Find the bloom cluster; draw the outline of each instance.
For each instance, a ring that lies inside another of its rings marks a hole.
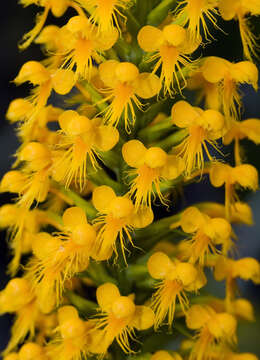
[[[13,256],[8,270],[12,278],[0,293],[0,313],[15,314],[10,340],[4,352],[4,360],[75,360],[96,358],[150,360],[257,360],[252,353],[239,353],[237,347],[237,325],[240,320],[254,321],[254,313],[251,302],[239,296],[237,278],[260,284],[260,263],[254,258],[239,258],[234,251],[238,240],[232,224],[253,225],[252,213],[249,205],[239,199],[237,188],[257,191],[258,175],[256,168],[246,162],[241,143],[244,138],[260,144],[260,119],[241,120],[242,95],[239,85],[246,84],[258,90],[258,71],[254,61],[258,51],[257,37],[250,31],[250,16],[260,15],[260,2],[253,0],[135,0],[19,0],[23,6],[35,5],[41,8],[33,29],[25,34],[19,46],[23,50],[33,42],[42,46],[46,58],[42,61],[28,61],[23,65],[14,81],[16,85],[28,83],[32,86],[28,97],[13,99],[7,111],[7,119],[15,124],[21,145],[15,154],[16,160],[11,171],[7,172],[1,180],[0,191],[14,194],[13,202],[0,207],[0,227],[8,230],[8,241]],[[234,63],[216,56],[199,56],[209,41],[214,41],[210,28],[220,29],[218,23],[220,17],[226,21],[235,20],[238,24],[244,56],[244,60]],[[191,182],[200,181],[207,176],[211,185],[225,191],[225,203],[200,202],[179,211],[175,210],[177,201],[176,193]],[[225,298],[218,298],[206,292],[207,276],[211,272],[216,282],[225,282]],[[71,16],[63,26],[45,25],[49,13],[58,18],[64,16],[69,7]],[[183,341],[176,351],[165,351],[163,346],[177,336]],[[234,161],[229,165],[224,157],[225,145],[231,144],[234,150]],[[193,94],[192,101],[186,101],[185,94]]]

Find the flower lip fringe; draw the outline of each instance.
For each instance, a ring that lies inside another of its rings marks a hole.
[[[260,5],[257,1],[195,0],[168,1],[128,0],[19,0],[24,7],[34,4],[40,8],[33,29],[23,36],[19,46],[23,51],[33,42],[42,46],[46,57],[41,61],[28,61],[22,66],[14,80],[15,85],[29,83],[32,91],[24,98],[15,99],[10,103],[6,116],[9,122],[16,125],[20,146],[16,153],[14,166],[1,180],[0,191],[12,193],[13,201],[0,207],[0,227],[8,230],[8,242],[12,256],[7,272],[13,277],[0,292],[0,314],[14,314],[9,343],[3,353],[4,360],[57,360],[106,359],[117,360],[258,360],[255,354],[238,352],[237,327],[240,321],[254,321],[253,304],[239,295],[238,278],[260,284],[260,263],[254,258],[240,258],[236,250],[238,238],[233,229],[234,224],[253,225],[253,216],[250,206],[239,198],[238,189],[258,190],[258,173],[255,167],[247,163],[242,150],[244,138],[260,144],[260,119],[241,119],[242,95],[240,84],[247,84],[258,90],[258,71],[255,63],[259,48],[257,36],[251,32],[250,17],[260,15]],[[235,20],[241,35],[244,58],[235,63],[217,56],[203,56],[203,50],[209,41],[215,41],[210,31],[212,25],[220,32],[219,17],[226,21]],[[201,202],[177,211],[177,192],[190,183],[200,181],[207,176],[212,187],[222,188],[225,194],[225,203]],[[207,275],[211,271],[215,282],[225,282],[225,295],[222,299],[206,293]],[[65,26],[45,25],[49,14],[65,18]],[[224,156],[228,144],[233,145],[234,163],[228,164]],[[63,101],[64,107],[58,107],[50,101],[53,92]],[[164,350],[176,336],[180,341],[174,351]],[[187,102],[183,96],[189,93],[195,102]],[[72,17],[66,19],[66,10],[72,8]]]

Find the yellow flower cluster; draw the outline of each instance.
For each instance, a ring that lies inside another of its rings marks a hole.
[[[23,6],[36,5],[43,9],[36,17],[36,26],[23,37],[19,47],[24,50],[33,42],[42,46],[46,58],[42,61],[28,61],[23,65],[14,81],[16,85],[31,83],[30,96],[14,99],[7,110],[7,120],[17,125],[17,132],[21,145],[17,151],[14,166],[1,180],[0,191],[14,194],[14,202],[0,207],[0,228],[9,230],[9,246],[13,256],[8,269],[12,278],[0,293],[0,314],[10,313],[15,315],[10,340],[4,352],[4,360],[40,360],[121,359],[154,360],[258,360],[255,355],[237,351],[237,325],[240,320],[254,321],[253,308],[249,301],[239,296],[237,278],[260,284],[260,263],[254,258],[240,258],[233,254],[237,237],[232,227],[235,223],[253,225],[251,208],[239,199],[236,188],[258,189],[258,174],[256,168],[246,163],[241,148],[241,141],[245,138],[260,144],[260,119],[241,120],[242,96],[239,85],[247,84],[258,90],[258,71],[254,61],[258,49],[257,38],[250,30],[249,15],[260,15],[260,1],[253,0],[19,0]],[[209,31],[212,25],[219,30],[218,17],[238,22],[245,59],[235,63],[216,56],[205,57],[197,55],[209,41],[215,41]],[[206,175],[213,187],[224,187],[226,203],[201,202],[176,213],[174,193],[185,185],[202,179]],[[216,281],[225,281],[226,296],[222,299],[206,294],[207,274],[211,271]],[[164,331],[167,342],[172,332],[182,340],[180,347],[174,351],[165,351],[162,339],[156,336]],[[64,16],[69,7],[71,16],[63,26],[45,25],[48,15]],[[231,167],[222,155],[228,144],[234,144],[234,162]],[[194,104],[182,97],[184,91],[193,93]]]

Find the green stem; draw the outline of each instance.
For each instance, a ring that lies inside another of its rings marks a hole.
[[[104,185],[106,185],[110,187],[115,191],[117,195],[124,195],[127,190],[126,186],[110,178],[106,172],[102,169],[99,169],[99,170],[91,172],[88,173],[88,176],[91,181],[95,184],[99,186]]]
[[[178,222],[180,219],[181,214],[179,213],[168,217],[164,218],[154,222],[150,225],[144,229],[143,229],[136,231],[136,238],[141,239],[139,240],[150,238],[154,238],[156,234],[160,235],[163,233],[161,232],[169,231],[172,224]]]
[[[120,155],[115,151],[113,150],[109,150],[111,151],[98,152],[100,153],[100,157],[103,163],[109,168],[115,171],[118,171],[120,165],[121,159]]]
[[[130,10],[126,10],[125,12],[127,16],[127,26],[129,29],[132,35],[136,35],[141,27],[140,23],[137,20],[135,16],[133,16],[132,12]]]
[[[122,60],[127,61],[129,60],[129,55],[131,51],[131,46],[127,43],[125,41],[122,37],[118,39],[118,40],[114,46],[115,51]]]
[[[86,82],[84,82],[84,85],[82,85],[89,94],[91,98],[91,99],[94,104],[100,111],[105,111],[108,106],[108,105],[104,100],[104,98],[100,95],[98,91],[94,89],[94,88],[90,83]]]
[[[153,121],[156,116],[163,108],[166,102],[164,99],[163,101],[159,101],[156,103],[151,105],[149,108],[138,120],[137,124],[141,130],[142,129],[144,128]]]
[[[148,14],[147,19],[147,24],[156,26],[160,24],[165,18],[169,12],[173,7],[173,6],[176,1],[177,0],[162,0],[159,4],[158,6],[157,6]]]
[[[51,211],[47,211],[46,213],[47,217],[61,225],[63,225],[62,217],[59,215]]]
[[[173,128],[173,123],[172,125],[171,117],[169,117],[152,126],[149,126],[143,129],[138,132],[138,138],[146,144],[147,143],[151,143],[159,139],[163,136]]]
[[[170,191],[177,186],[183,182],[183,178],[184,177],[180,176],[173,180],[166,180],[161,182],[160,185],[160,190],[162,194],[164,194]]]
[[[78,311],[84,315],[92,315],[97,313],[98,306],[97,305],[97,304],[78,295],[71,291],[67,291],[65,295],[70,300],[71,304],[75,306],[78,310]]]
[[[190,339],[194,339],[194,337],[192,336],[184,325],[176,321],[173,324],[173,329],[175,329],[181,334]]]
[[[106,51],[106,56],[107,54],[108,59],[119,61],[120,61],[120,60],[117,55],[116,51],[112,48]]]
[[[98,286],[108,282],[111,283],[117,284],[117,280],[110,276],[107,271],[103,263],[98,263],[94,261],[92,261],[89,265],[87,269],[84,273],[81,273],[81,276],[85,275],[86,276],[90,277],[93,282]]]
[[[60,186],[59,189],[61,192],[72,200],[74,204],[75,205],[81,208],[86,212],[88,219],[92,220],[93,219],[96,217],[97,212],[93,205],[88,201],[84,199],[76,193],[73,191],[62,186]]]
[[[142,265],[136,264],[138,265],[132,264],[134,265],[129,265],[126,269],[126,273],[127,279],[134,281],[140,281],[145,279],[145,278],[148,274],[147,266],[146,265]]]
[[[169,151],[172,147],[177,145],[181,143],[184,138],[188,135],[188,131],[185,129],[181,129],[183,130],[177,130],[179,131],[175,132],[163,140],[154,145],[160,147],[166,151]]]

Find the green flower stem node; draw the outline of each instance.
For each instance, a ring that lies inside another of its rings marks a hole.
[[[161,219],[153,223],[146,228],[138,231],[137,233],[136,231],[136,237],[141,240],[143,239],[152,238],[164,231],[169,231],[171,225],[178,222],[180,219],[181,215],[179,213],[172,216]]]
[[[138,21],[135,16],[134,16],[130,10],[126,10],[125,12],[127,16],[127,27],[132,35],[136,36],[138,32],[141,27],[140,23]]]
[[[79,207],[83,209],[85,212],[87,216],[87,218],[91,220],[95,218],[97,213],[97,212],[93,205],[88,201],[84,199],[76,193],[73,191],[62,186],[60,186],[59,189],[62,193],[68,197],[73,201],[74,205]]]
[[[119,170],[119,166],[121,159],[120,155],[116,152],[114,150],[110,150],[110,151],[101,152],[100,150],[99,154],[100,152],[100,157],[105,165],[112,170],[117,171]]]
[[[87,316],[96,314],[98,309],[97,304],[78,295],[71,291],[67,291],[65,295],[66,296],[67,296],[72,305],[74,305],[77,309],[82,315],[87,315]]]
[[[148,110],[143,113],[136,123],[136,127],[137,125],[139,129],[142,129],[148,126],[154,119],[159,112],[162,111],[165,101],[160,101],[156,103],[151,105]]]
[[[153,145],[160,147],[166,151],[169,151],[172,147],[177,145],[181,143],[188,134],[188,131],[185,129],[181,129],[183,130],[178,130],[178,131],[173,133],[163,140]]]
[[[58,214],[51,211],[47,211],[46,213],[47,217],[61,225],[63,225],[62,217],[58,215]]]
[[[164,194],[170,191],[174,188],[181,184],[183,180],[183,178],[184,177],[180,176],[179,177],[173,180],[166,180],[162,182],[161,181],[160,187],[160,191],[161,189],[162,194]]]
[[[81,276],[85,275],[86,276],[90,277],[93,282],[98,286],[108,282],[111,283],[117,284],[117,280],[110,276],[107,271],[103,263],[98,263],[94,261],[92,261],[89,265],[87,269],[84,273],[81,273]]]
[[[107,109],[108,105],[104,100],[104,98],[100,95],[98,91],[94,89],[94,88],[90,83],[86,82],[85,81],[82,85],[89,94],[94,105],[102,112]]]
[[[160,2],[158,6],[157,6],[148,14],[147,19],[147,24],[150,25],[156,26],[160,24],[165,18],[169,12],[171,10],[172,10],[176,1],[177,0],[164,0]]]
[[[148,143],[148,144],[158,140],[167,134],[173,127],[173,125],[170,117],[169,117],[155,124],[156,125],[149,126],[143,129],[138,132],[138,137],[140,140],[146,144]]]
[[[148,272],[147,267],[146,265],[136,265],[132,264],[134,265],[129,265],[126,269],[126,275],[129,280],[138,281],[142,280],[146,277],[148,276]]]
[[[98,263],[94,261],[92,261],[89,265],[87,270],[86,273],[95,283],[98,286],[108,282],[115,284],[117,284],[117,280],[110,276],[107,271],[104,264],[100,262],[101,263]]]
[[[110,186],[117,194],[118,195],[124,195],[127,190],[126,186],[125,185],[118,182],[109,177],[107,173],[103,169],[99,169],[99,170],[91,172],[88,173],[88,176],[91,181],[98,186],[105,185]]]

